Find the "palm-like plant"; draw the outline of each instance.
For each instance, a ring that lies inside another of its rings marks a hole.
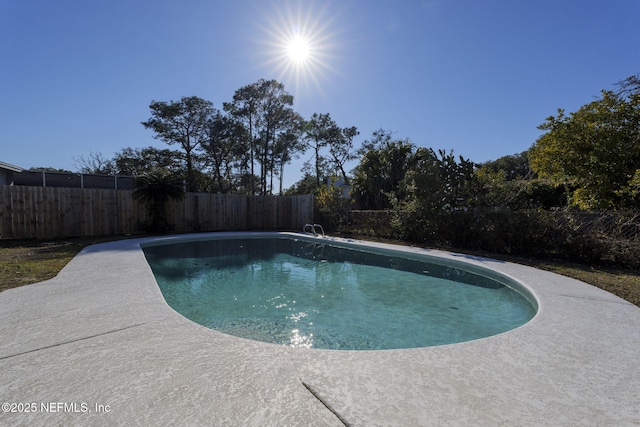
[[[152,220],[151,229],[155,232],[165,232],[168,228],[168,222],[166,212],[166,202],[171,199],[180,200],[184,198],[185,194],[182,180],[174,175],[165,170],[159,169],[154,169],[136,178],[136,189],[132,194],[133,198],[139,201],[146,203],[149,208]]]

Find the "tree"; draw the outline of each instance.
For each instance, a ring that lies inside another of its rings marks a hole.
[[[248,130],[246,136],[249,148],[248,152],[251,175],[254,175],[254,164],[256,160],[260,167],[260,194],[266,194],[273,190],[273,177],[276,168],[281,167],[283,159],[285,163],[290,161],[289,150],[282,150],[282,145],[277,146],[278,142],[283,143],[287,138],[280,138],[280,134],[288,132],[294,134],[298,116],[292,108],[293,102],[293,96],[286,91],[283,84],[273,80],[260,79],[259,81],[235,91],[233,103],[224,104],[227,111],[244,123]]]
[[[373,139],[365,141],[359,153],[362,157],[354,172],[354,178],[352,194],[363,209],[385,209],[392,208],[392,199],[401,199],[405,196],[401,184],[406,174],[414,165],[417,160],[415,153],[415,146],[407,140],[394,139],[391,132],[382,129],[373,133]]]
[[[52,172],[71,173],[75,173],[72,171],[68,170],[59,168],[49,167],[32,167],[28,169],[30,170],[28,171],[37,172]]]
[[[259,139],[258,150],[258,161],[261,167],[261,193],[266,194],[272,191],[273,184],[267,185],[267,178],[270,173],[272,178],[275,165],[275,145],[280,133],[291,131],[295,128],[297,115],[291,107],[293,103],[293,96],[286,92],[283,84],[273,80],[260,79],[257,83],[259,97],[256,110]]]
[[[616,85],[619,89],[616,93],[617,96],[628,96],[640,93],[640,74],[630,76],[623,80],[619,81]]]
[[[136,178],[136,188],[132,194],[132,197],[147,204],[149,208],[152,220],[151,229],[155,232],[163,232],[167,230],[169,226],[166,214],[166,202],[170,200],[181,200],[185,195],[181,179],[161,169],[154,169]]]
[[[577,112],[567,115],[560,109],[557,116],[551,116],[539,128],[546,131],[537,141],[530,150],[530,163],[533,170],[542,178],[548,178],[558,183],[566,183],[576,188],[572,197],[572,203],[582,209],[607,209],[623,207],[638,207],[637,202],[633,196],[634,178],[640,169],[640,93],[633,93],[626,96],[616,94],[610,91],[602,91],[602,97],[581,107]]]
[[[305,146],[302,140],[301,136],[303,128],[304,120],[301,116],[296,113],[292,118],[292,124],[291,128],[279,134],[274,149],[274,156],[276,168],[279,168],[279,194],[283,194],[284,166],[290,162],[294,157],[297,158],[299,153],[304,150]]]
[[[357,158],[357,154],[354,150],[353,143],[353,138],[359,134],[357,127],[353,126],[351,127],[339,128],[333,137],[329,139],[328,145],[330,157],[330,161],[338,173],[340,173],[346,185],[350,185],[349,179],[345,170],[346,163]]]
[[[323,114],[314,113],[310,119],[305,123],[304,128],[306,148],[313,150],[313,158],[315,161],[315,174],[318,188],[321,186],[321,181],[324,179],[328,169],[334,169],[336,173],[341,175],[346,185],[349,185],[349,179],[345,170],[345,164],[349,161],[354,160],[357,156],[353,146],[353,139],[359,133],[356,127],[340,128],[337,124],[331,117],[329,113]],[[321,154],[322,148],[329,148],[329,156],[326,157]]]
[[[107,158],[100,152],[95,153],[91,152],[88,157],[82,156],[74,160],[79,172],[85,174],[97,174],[112,175],[116,173],[116,168],[113,160]]]
[[[534,175],[529,166],[528,152],[527,151],[517,154],[504,156],[492,161],[489,161],[479,165],[479,167],[492,172],[495,173],[499,172],[504,175],[505,180],[527,179],[531,179]]]
[[[232,175],[235,162],[240,158],[244,148],[243,141],[244,129],[241,123],[236,120],[232,117],[227,117],[218,112],[209,118],[206,131],[206,139],[202,145],[212,166],[213,184],[214,190],[223,193],[227,193],[231,191],[232,185]]]
[[[153,100],[150,106],[152,117],[147,121],[142,123],[145,128],[151,129],[157,134],[153,137],[169,144],[179,144],[184,149],[187,171],[186,178],[188,191],[197,191],[193,164],[195,151],[205,141],[208,120],[215,112],[212,103],[195,96],[190,97],[184,97],[179,101],[161,102]]]
[[[448,154],[445,150],[440,150],[436,153],[433,149],[420,147],[416,152],[414,156],[415,161],[411,168],[406,174],[402,184],[405,190],[405,199],[417,201],[424,211],[456,210],[469,208],[474,204],[472,186],[475,176],[475,164],[459,155],[458,161],[451,150]]]
[[[255,83],[243,87],[239,89],[234,93],[233,102],[223,104],[224,110],[237,120],[244,124],[245,130],[244,137],[245,141],[244,144],[247,149],[241,159],[241,166],[243,170],[240,174],[243,176],[242,180],[247,186],[245,192],[251,194],[255,194],[256,187],[255,172],[256,142],[257,138],[255,134],[257,115],[257,105],[259,98],[259,85]]]
[[[184,157],[179,151],[164,149],[159,149],[151,146],[144,148],[125,148],[116,153],[113,160],[115,167],[117,173],[122,175],[137,176],[155,169],[162,169],[167,171],[174,175],[185,177],[186,173],[183,165]]]
[[[301,179],[284,192],[285,195],[296,195],[315,194],[319,189],[317,183],[316,178],[313,174],[309,173],[305,173]]]
[[[314,113],[310,119],[305,124],[305,140],[308,148],[313,150],[313,157],[315,160],[315,175],[318,187],[320,187],[322,178],[324,178],[322,173],[325,160],[320,153],[323,147],[326,147],[331,139],[335,137],[339,131],[337,124],[333,121],[328,113],[324,114]]]
[[[554,182],[547,178],[539,178],[531,169],[529,165],[529,152],[524,152],[519,154],[504,156],[492,161],[481,164],[475,171],[476,183],[478,187],[476,191],[478,206],[486,206],[513,209],[533,209],[537,208],[550,209],[566,207],[567,203],[567,187],[562,183]]]
[[[474,163],[460,156],[457,160],[453,153],[440,150],[436,153],[433,149],[420,147],[413,156],[414,161],[400,184],[403,196],[393,199],[394,215],[392,223],[399,237],[427,241],[438,241],[449,244],[456,240],[461,223],[460,219],[464,216],[469,208],[474,206],[475,187]]]

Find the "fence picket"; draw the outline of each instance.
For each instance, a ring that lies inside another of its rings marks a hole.
[[[0,239],[45,238],[109,235],[125,235],[143,232],[150,219],[147,207],[131,197],[131,190],[65,188],[59,187],[0,186]],[[248,230],[302,230],[305,223],[313,222],[313,195],[295,196],[250,196],[231,194],[188,193],[183,201],[172,201],[166,205],[168,220],[174,231],[181,233],[194,232]]]

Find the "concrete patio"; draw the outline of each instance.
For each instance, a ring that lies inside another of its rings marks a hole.
[[[436,255],[494,269],[523,283],[539,302],[539,312],[531,322],[507,333],[466,343],[405,350],[363,351],[338,351],[289,348],[229,336],[197,325],[177,314],[165,302],[138,244],[149,239],[130,239],[91,246],[82,251],[54,279],[0,293],[0,425],[160,425],[341,426],[410,425],[627,426],[640,425],[640,309],[614,295],[572,279],[520,265],[455,254],[411,248],[397,249]]]

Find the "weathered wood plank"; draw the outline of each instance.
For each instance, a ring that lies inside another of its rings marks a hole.
[[[146,205],[132,199],[132,190],[63,188],[56,187],[1,186],[0,191],[0,238],[51,238],[104,235],[126,235],[145,231],[143,226],[150,222],[150,212]],[[233,194],[188,193],[184,200],[167,202],[167,214],[169,225],[177,232],[259,230],[301,230],[304,224],[313,220],[313,196],[249,196]]]
[[[0,189],[0,238],[9,238],[9,236],[11,225],[12,212],[11,211],[9,186],[2,186]]]

